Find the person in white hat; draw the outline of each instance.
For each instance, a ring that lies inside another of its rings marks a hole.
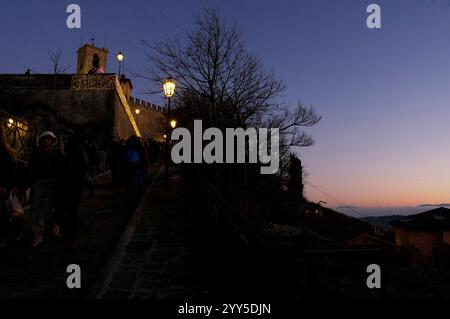
[[[52,213],[54,208],[54,191],[56,179],[61,173],[64,161],[64,155],[56,148],[57,140],[56,135],[51,131],[46,131],[39,135],[37,149],[32,153],[29,163],[33,179],[31,191],[32,228],[34,233],[34,237],[31,245],[35,247],[41,244],[44,239],[43,236],[45,228],[45,222]],[[53,227],[54,234],[58,233],[58,226],[55,224]]]
[[[57,138],[55,134],[51,131],[45,131],[39,136],[38,141],[38,145],[45,137],[46,139],[46,143],[53,144],[57,142]]]

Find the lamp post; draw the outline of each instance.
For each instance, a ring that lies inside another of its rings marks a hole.
[[[141,112],[140,109],[135,109],[136,119],[136,124],[139,129],[139,116]]]
[[[170,119],[170,115],[171,99],[175,93],[176,85],[175,81],[170,77],[169,77],[164,80],[163,84],[164,94],[168,101],[166,124],[166,130],[165,153],[165,186],[166,190],[168,190],[169,178],[169,142],[170,124],[171,126]]]
[[[119,64],[119,77],[121,74],[121,65],[124,59],[124,56],[122,52],[120,50],[119,53],[117,55],[117,60]]]
[[[173,132],[174,129],[175,131],[175,127],[176,129],[178,123],[177,122],[174,118],[171,122],[170,120],[170,126]],[[173,142],[171,141],[169,141],[170,147],[171,150],[173,146]]]

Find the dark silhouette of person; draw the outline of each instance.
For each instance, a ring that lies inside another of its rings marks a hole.
[[[14,177],[13,173],[14,169],[14,164],[17,157],[16,151],[9,145],[3,132],[3,127],[0,122],[0,249],[6,248],[8,234],[11,228],[11,217],[7,206],[7,202],[12,188],[14,184]]]
[[[57,210],[58,212],[58,218],[61,222],[61,232],[67,248],[73,249],[76,243],[78,231],[78,211],[82,196],[85,179],[88,172],[88,158],[83,137],[75,135],[69,138],[65,148],[65,159],[61,175],[58,179],[58,189],[59,189]]]
[[[149,162],[147,153],[143,144],[140,138],[134,135],[127,140],[125,148],[125,171],[127,191],[127,200],[133,203],[137,203],[138,198],[144,184],[145,176],[147,172],[149,166]]]
[[[111,167],[113,184],[116,186],[122,186],[124,182],[124,168],[125,150],[125,146],[123,142],[121,141],[115,141],[112,146],[112,163]]]
[[[54,133],[50,131],[46,131],[40,135],[37,149],[32,154],[29,163],[33,178],[31,192],[32,225],[34,238],[31,244],[33,248],[37,246],[44,240],[43,235],[45,229],[47,217],[55,217],[52,215],[55,207],[55,200],[54,196],[56,181],[61,172],[62,165],[64,161],[64,156],[57,146],[57,139]],[[53,234],[59,235],[59,226],[57,220],[53,227]]]

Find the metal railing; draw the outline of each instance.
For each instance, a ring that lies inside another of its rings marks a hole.
[[[35,131],[34,128],[23,120],[16,117],[10,114],[2,109],[0,109],[0,124],[3,128],[5,137],[8,144],[17,151],[18,161],[25,163],[31,153],[33,146],[34,135]]]

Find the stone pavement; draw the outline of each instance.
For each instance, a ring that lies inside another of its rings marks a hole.
[[[172,192],[165,191],[161,172],[155,179],[147,191],[116,251],[105,271],[92,290],[90,297],[102,299],[119,299],[186,300],[202,294],[202,288],[198,265],[198,259],[189,250],[183,236],[184,231],[183,210],[182,202],[175,200],[174,189],[177,183],[171,183]]]
[[[65,249],[60,241],[49,237],[42,245],[33,249],[29,247],[30,238],[25,238],[25,240],[11,245],[5,250],[0,250],[0,299],[7,298],[18,298],[37,299],[52,298],[63,299],[84,297],[98,276],[129,221],[133,213],[133,208],[126,204],[124,189],[113,187],[111,183],[111,174],[99,177],[95,182],[95,194],[93,198],[84,197],[81,203],[79,213],[80,217],[79,236],[75,252],[70,252]],[[69,264],[79,264],[82,272],[82,289],[69,290],[66,285],[67,274],[66,269]],[[25,217],[25,225],[29,225],[29,218],[28,213]]]

